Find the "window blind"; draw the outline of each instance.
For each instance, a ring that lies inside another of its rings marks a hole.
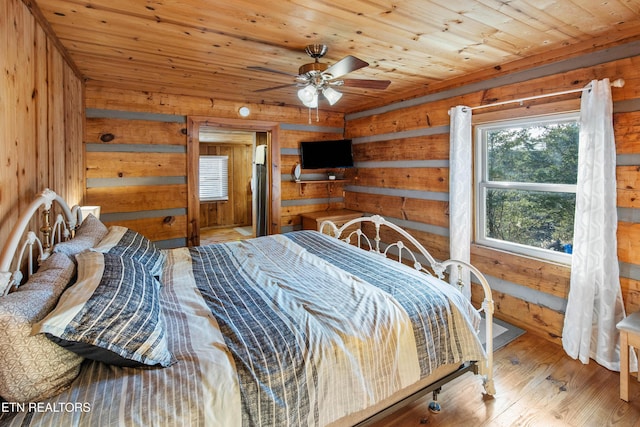
[[[199,159],[199,173],[200,177],[199,182],[199,195],[201,201],[219,201],[228,200],[228,156],[201,155]]]

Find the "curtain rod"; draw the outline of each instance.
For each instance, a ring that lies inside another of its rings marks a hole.
[[[511,100],[505,101],[473,107],[466,107],[472,110],[491,107],[512,103],[521,103],[525,101],[533,100],[543,98],[567,94],[579,92],[582,92],[586,87],[585,88],[568,90],[564,91],[534,96]],[[618,78],[609,84],[613,87],[622,87],[626,84],[623,78]]]

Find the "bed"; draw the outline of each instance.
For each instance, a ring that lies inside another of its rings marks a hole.
[[[340,426],[369,424],[424,394],[438,391],[443,384],[469,371],[479,375],[487,394],[495,394],[492,375],[492,339],[483,346],[477,336],[482,311],[490,338],[493,308],[490,287],[482,274],[472,265],[452,260],[437,263],[415,238],[380,216],[358,218],[339,228],[330,223],[322,226],[329,232],[301,231],[206,246],[160,250],[143,235],[123,227],[107,227],[91,215],[79,222],[77,208],[71,208],[54,192],[46,189],[34,200],[16,226],[0,254],[0,349],[4,362],[0,371],[1,423],[13,426],[116,426]],[[485,301],[477,311],[457,288],[444,281],[449,268],[469,270],[485,291]],[[32,216],[42,210],[42,233],[26,232]],[[406,239],[382,244],[385,227]],[[49,218],[54,211],[59,213],[52,225]],[[374,231],[370,238],[363,231]]]

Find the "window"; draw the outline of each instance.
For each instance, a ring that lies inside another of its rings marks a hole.
[[[199,158],[199,193],[200,201],[224,201],[228,200],[228,156],[201,155]]]
[[[476,239],[479,244],[569,264],[572,250],[577,176],[579,124],[578,113],[488,123],[476,126],[476,222]]]

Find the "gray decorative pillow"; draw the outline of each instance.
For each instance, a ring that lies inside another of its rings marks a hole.
[[[108,233],[108,228],[98,219],[90,213],[82,222],[76,231],[75,236],[69,241],[57,243],[54,247],[52,251],[67,254],[65,255],[73,256],[85,250],[92,248],[100,242]]]
[[[55,300],[50,301],[51,306],[47,308],[47,313],[52,310],[57,300],[76,273],[76,267],[75,263],[68,255],[61,253],[52,253],[47,259],[43,261],[34,275],[23,285],[18,289],[25,290],[45,290],[54,292],[56,296]]]
[[[73,381],[78,374],[83,358],[53,343],[44,337],[31,335],[32,325],[42,319],[53,308],[61,294],[75,273],[75,264],[65,254],[52,254],[30,278],[28,282],[9,295],[0,298],[0,374],[0,396],[8,401],[17,402],[38,401],[60,393]]]
[[[168,367],[173,361],[167,342],[159,299],[160,285],[143,264],[132,258],[87,250],[77,255],[78,269],[78,279],[61,297],[57,306],[44,320],[34,326],[33,332],[46,334],[49,339],[87,358],[121,366],[159,365]]]

